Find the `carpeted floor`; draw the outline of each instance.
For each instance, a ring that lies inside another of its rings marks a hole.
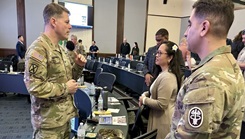
[[[32,129],[30,117],[30,105],[27,101],[27,96],[14,95],[14,94],[9,93],[4,97],[0,97],[0,139],[31,139],[32,137]]]

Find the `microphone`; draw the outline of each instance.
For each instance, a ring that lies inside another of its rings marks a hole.
[[[66,47],[69,51],[73,51],[75,48],[75,46],[73,42],[71,41],[67,41],[66,46]]]

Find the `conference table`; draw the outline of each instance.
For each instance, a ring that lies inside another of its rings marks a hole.
[[[124,139],[126,139],[128,134],[128,116],[127,111],[124,105],[123,106],[123,102],[118,101],[117,104],[115,103],[108,103],[108,109],[119,109],[119,112],[117,113],[111,113],[112,117],[123,116],[125,116],[126,122],[126,124],[125,125],[121,125],[103,124],[99,124],[95,125],[88,123],[87,124],[87,128],[92,129],[90,128],[95,127],[95,129],[91,132],[98,133],[102,129],[114,129],[121,130],[123,134]],[[79,90],[83,91],[79,93],[83,94],[83,97],[78,95],[76,96],[76,94],[75,92],[75,104],[77,104],[78,99],[76,99],[77,96],[78,97],[80,97],[81,106],[79,110],[90,112],[87,110],[98,110],[94,108],[95,104],[94,99],[94,94],[91,94],[91,84],[87,83],[85,85],[88,87]],[[114,97],[115,99],[115,95],[111,93],[108,92],[108,97]],[[94,117],[94,118],[98,119],[99,117],[98,115]],[[90,102],[86,100],[90,98]],[[90,104],[85,104],[84,102],[88,103],[92,103]],[[89,115],[90,115],[90,113],[86,114]],[[90,106],[91,108],[91,109],[89,108]],[[109,100],[107,101],[109,102]],[[81,102],[82,100],[83,102]],[[88,129],[87,130],[88,132]]]
[[[24,75],[21,73],[16,72],[10,73],[6,73],[2,72],[1,74],[0,72],[0,92],[2,92],[6,93],[11,92],[21,94],[29,95],[29,94],[25,85],[24,80]]]
[[[94,62],[102,63],[103,72],[107,72],[112,73],[116,76],[116,82],[132,90],[138,94],[140,95],[145,91],[148,89],[148,88],[145,83],[145,79],[143,73],[144,72],[138,71],[135,69],[128,69],[125,67],[116,66],[115,64],[110,64],[106,62],[102,62],[96,61]]]

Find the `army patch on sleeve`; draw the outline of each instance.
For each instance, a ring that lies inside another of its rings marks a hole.
[[[201,126],[203,122],[203,111],[198,107],[194,107],[190,109],[188,115],[188,121],[190,126],[194,128],[197,128]]]
[[[31,64],[29,68],[30,75],[31,74],[35,74],[36,73],[38,69],[38,65],[34,64]]]

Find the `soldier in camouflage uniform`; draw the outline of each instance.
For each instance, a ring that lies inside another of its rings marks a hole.
[[[232,55],[230,46],[225,46],[227,34],[234,18],[234,6],[231,0],[198,0],[193,6],[193,10],[189,19],[189,25],[185,33],[188,43],[188,49],[192,52],[196,53],[200,56],[201,60],[200,64],[194,69],[192,75],[185,80],[178,94],[174,113],[172,120],[171,131],[165,139],[239,139],[244,108],[245,95],[244,94],[245,89],[243,77],[238,65]]]
[[[51,3],[46,6],[43,12],[44,20],[45,24],[44,33],[34,41],[28,49],[26,54],[25,67],[26,65],[24,80],[31,97],[31,117],[32,125],[34,130],[33,135],[33,139],[68,139],[70,132],[70,119],[77,115],[77,111],[73,104],[73,94],[77,91],[78,85],[75,80],[75,79],[79,77],[86,62],[86,59],[80,54],[76,54],[75,63],[72,67],[68,58],[65,53],[64,49],[58,45],[58,41],[67,39],[71,28],[69,21],[69,11],[64,7],[54,3]]]

